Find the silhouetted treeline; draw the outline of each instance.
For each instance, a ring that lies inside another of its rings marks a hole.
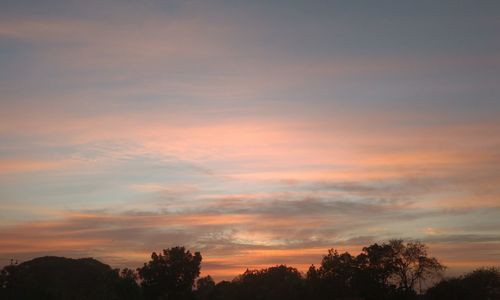
[[[427,299],[431,300],[452,299],[456,300],[481,299],[500,299],[500,272],[498,268],[481,268],[460,277],[449,278],[441,281],[426,292]]]
[[[125,269],[115,269],[92,258],[72,259],[57,257],[43,257],[4,267],[0,274],[0,299],[41,300],[169,300],[272,300],[280,299],[293,300],[311,299],[374,300],[412,299],[445,300],[500,300],[500,272],[497,268],[480,269],[460,277],[441,279],[440,275],[444,268],[436,258],[429,257],[424,244],[417,242],[404,243],[400,239],[380,244],[374,244],[364,248],[360,254],[356,256],[331,249],[323,258],[319,266],[312,265],[304,275],[293,267],[281,265],[259,270],[248,270],[231,281],[222,281],[216,284],[210,276],[199,278],[202,255],[198,252],[192,253],[181,246],[163,250],[160,254],[153,253],[150,260],[137,270]],[[436,283],[425,292],[423,288]]]

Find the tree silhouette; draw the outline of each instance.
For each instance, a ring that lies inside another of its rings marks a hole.
[[[302,299],[305,291],[301,274],[297,269],[283,265],[272,267],[260,270],[248,270],[241,275],[235,278],[232,283],[235,287],[236,291],[235,299],[240,299],[244,300],[257,299],[265,300],[284,299],[294,300],[295,299]]]
[[[137,273],[130,269],[126,268],[119,272],[120,278],[116,285],[116,288],[118,299],[123,300],[129,300],[142,299],[142,291],[140,287],[137,283],[138,277]]]
[[[12,261],[11,264],[4,267],[0,272],[0,299],[7,299],[11,298],[11,294],[13,293],[14,282],[13,281],[16,275],[17,267],[16,265],[12,264]]]
[[[226,300],[239,299],[236,297],[237,293],[237,287],[232,282],[226,281],[222,281],[218,283],[217,283],[212,291],[209,296],[208,299],[213,300]]]
[[[402,240],[392,240],[388,243],[392,251],[392,261],[390,262],[392,270],[391,278],[398,287],[401,292],[405,294],[409,294],[413,292],[418,282],[419,286],[424,281],[433,277],[441,272],[445,267],[439,263],[436,258],[427,256],[427,249],[425,245],[419,242],[409,242],[405,244]]]
[[[451,299],[458,300],[496,300],[500,299],[500,270],[497,268],[490,268],[488,269],[478,269],[463,276],[443,280],[427,291],[426,296],[429,300]]]
[[[169,300],[173,299],[178,300],[193,299],[194,295],[192,290],[194,285],[195,279],[200,275],[200,265],[202,258],[199,252],[194,253],[194,255],[183,247],[174,247],[172,248],[163,250],[163,254],[156,254],[154,251],[151,256],[151,260],[138,270],[145,299],[150,300]]]
[[[222,281],[216,284],[210,275],[197,279],[200,273],[201,254],[197,252],[193,254],[182,246],[166,249],[159,254],[153,252],[150,260],[135,272],[130,269],[115,269],[92,258],[78,259],[70,259],[59,257],[41,257],[16,265],[12,264],[5,267],[0,271],[0,299],[11,300],[170,300],[270,300],[278,299],[295,300],[391,300],[423,299],[434,300],[438,299],[471,300],[500,300],[500,271],[494,268],[488,269],[480,269],[460,277],[443,280],[428,290],[425,295],[418,295],[419,284],[434,277],[445,268],[434,258],[428,256],[426,245],[419,242],[410,242],[406,243],[401,240],[394,240],[380,244],[376,243],[363,248],[359,255],[354,256],[347,252],[341,253],[332,248],[323,257],[318,268],[312,264],[304,277],[297,269],[283,265],[256,270],[248,270],[231,281]],[[196,280],[196,290],[192,289]]]
[[[210,297],[213,292],[215,287],[215,283],[211,276],[210,275],[203,277],[199,278],[196,282],[196,299],[199,300],[205,300],[210,299]]]
[[[384,244],[380,245],[376,243],[362,249],[362,253],[358,255],[356,259],[360,269],[356,279],[356,288],[358,288],[361,295],[367,299],[390,299],[395,292],[396,286],[389,281],[390,276],[394,270],[392,265],[393,257],[393,252],[391,248],[388,244]]]
[[[319,271],[314,265],[311,265],[308,270],[306,274],[306,279],[305,277],[306,282],[307,294],[310,299],[323,299],[325,298],[324,294],[326,294],[326,293],[322,287],[323,282],[322,281]]]
[[[336,249],[330,249],[323,258],[319,268],[311,266],[306,275],[306,280],[309,298],[320,299],[353,299],[357,298],[368,299],[411,299],[416,297],[415,287],[419,283],[431,278],[445,268],[434,258],[428,257],[425,245],[419,242],[404,243],[400,240],[394,240],[381,244],[376,243],[364,248],[356,258],[347,252],[340,254]]]
[[[323,257],[318,273],[322,283],[320,286],[323,291],[323,298],[334,299],[343,299],[353,297],[357,294],[353,288],[353,284],[358,270],[358,264],[354,256],[353,256],[347,252],[339,254],[337,250],[330,249],[327,255]]]

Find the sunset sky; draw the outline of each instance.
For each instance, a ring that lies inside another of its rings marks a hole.
[[[0,267],[15,258],[21,261],[43,255],[97,258],[115,267],[136,267],[148,260],[151,252],[178,245],[203,253],[202,274],[212,274],[216,279],[231,278],[247,269],[286,263],[303,271],[331,248],[358,253],[363,246],[393,238],[419,239],[453,272],[500,265],[500,1],[140,1],[49,1],[1,0],[0,5]]]

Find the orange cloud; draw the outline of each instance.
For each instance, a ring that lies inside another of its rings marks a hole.
[[[40,160],[18,159],[0,159],[0,175],[15,173],[21,173],[42,171],[53,170],[65,167],[68,167],[69,161],[65,160]]]

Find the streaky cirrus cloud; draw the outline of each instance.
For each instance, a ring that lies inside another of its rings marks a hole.
[[[424,240],[453,273],[484,265],[499,265],[500,133],[499,72],[497,3],[462,4],[421,2],[417,4],[358,4],[335,1],[320,3],[271,1],[264,3],[180,1],[53,1],[42,3],[30,1],[4,1],[0,6],[0,248],[1,265],[13,258],[26,259],[39,255],[96,256],[116,266],[139,266],[152,251],[183,244],[204,254],[203,273],[227,279],[247,269],[283,263],[305,269],[333,247],[356,253],[370,243],[397,237]]]

